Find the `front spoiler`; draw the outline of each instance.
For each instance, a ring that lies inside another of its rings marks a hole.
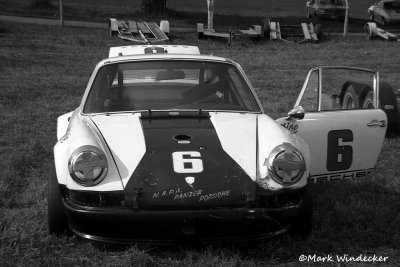
[[[202,210],[175,210],[171,211],[161,210],[134,210],[126,208],[97,208],[79,205],[72,202],[68,199],[63,199],[70,229],[78,236],[95,241],[124,244],[139,243],[150,243],[160,245],[172,244],[180,240],[196,240],[203,244],[246,241],[265,239],[286,232],[290,227],[290,223],[298,214],[302,204],[286,206],[278,208],[226,208]]]

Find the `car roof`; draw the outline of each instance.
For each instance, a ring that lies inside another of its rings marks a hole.
[[[102,65],[111,63],[132,61],[149,60],[194,60],[199,61],[204,60],[209,61],[231,63],[235,63],[231,60],[226,58],[209,55],[204,55],[200,54],[200,49],[196,46],[172,45],[134,45],[130,46],[111,47],[109,53],[109,57],[99,62],[99,65]]]
[[[200,55],[200,51],[197,46],[177,45],[132,45],[130,46],[125,46],[111,47],[109,51],[109,58],[113,57],[122,56],[136,55],[155,54],[161,53],[162,54],[175,54],[196,55]]]

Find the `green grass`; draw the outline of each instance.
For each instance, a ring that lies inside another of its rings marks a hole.
[[[108,55],[108,47],[127,44],[115,38],[110,38],[107,30],[100,30],[1,23],[7,30],[0,40],[0,180],[0,266],[52,265],[175,266],[270,266],[279,264],[297,266],[300,254],[334,255],[345,253],[356,256],[360,254],[389,256],[389,265],[400,265],[400,231],[400,137],[386,139],[376,170],[370,178],[351,181],[318,185],[314,186],[315,217],[313,234],[309,240],[274,239],[252,244],[220,247],[188,248],[155,248],[151,246],[134,246],[117,249],[96,244],[73,237],[52,237],[47,234],[47,223],[46,184],[52,160],[52,148],[56,140],[56,120],[58,116],[74,109],[79,103],[92,70],[97,62]],[[338,36],[319,44],[297,44],[276,42],[236,43],[229,47],[222,43],[207,41],[196,42],[195,34],[175,35],[173,43],[198,45],[203,53],[229,57],[240,63],[256,88],[266,112],[274,118],[282,117],[292,107],[308,70],[318,65],[347,65],[378,69],[382,74],[383,78],[398,89],[400,77],[398,58],[400,43],[367,41],[362,37],[343,40]]]

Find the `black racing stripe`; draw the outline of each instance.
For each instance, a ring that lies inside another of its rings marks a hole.
[[[128,197],[137,208],[145,208],[149,209],[166,207],[178,209],[191,208],[199,208],[220,206],[247,205],[255,198],[255,183],[243,170],[223,149],[215,129],[209,117],[203,115],[197,118],[192,116],[187,117],[157,116],[151,119],[151,115],[141,119],[147,151],[125,187],[125,192]],[[195,170],[195,173],[180,173],[182,168],[191,171]],[[202,172],[198,172],[198,162],[201,161],[203,168]],[[194,182],[191,184],[186,181],[187,177],[194,177]],[[195,166],[190,162],[183,163],[187,159],[196,161]],[[173,157],[173,152],[178,152],[175,161]],[[177,170],[174,170],[174,160],[175,164]]]

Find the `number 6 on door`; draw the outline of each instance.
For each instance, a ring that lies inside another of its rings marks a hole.
[[[203,171],[203,163],[200,157],[202,157],[201,156],[200,152],[194,151],[180,151],[178,152],[173,152],[172,154],[174,171],[177,173],[199,173]]]

